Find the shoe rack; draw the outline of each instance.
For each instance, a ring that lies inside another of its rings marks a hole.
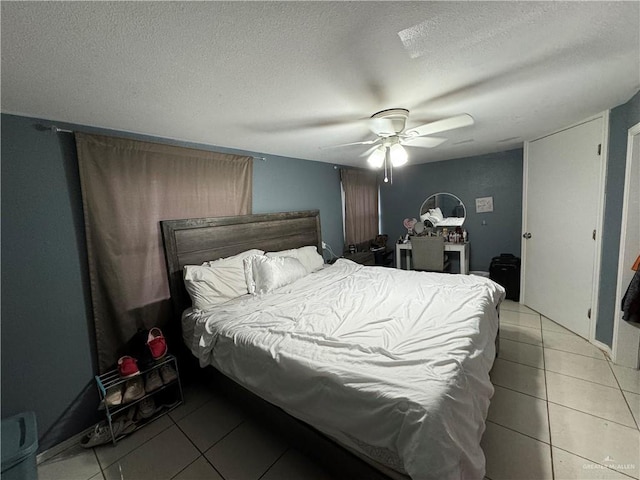
[[[113,446],[122,438],[168,413],[183,403],[183,395],[179,372],[175,356],[169,354],[159,360],[155,361],[153,365],[146,369],[140,369],[140,375],[123,379],[116,368],[101,375],[94,376],[96,381],[101,400],[100,407],[104,406],[105,414],[111,435]],[[164,365],[171,365],[177,377],[155,389],[132,401],[116,405],[109,405],[106,400],[107,393],[113,389],[120,389],[122,393],[122,401],[124,402],[124,393],[127,382],[138,377],[142,379],[143,384],[146,384],[146,379],[150,372],[161,369]],[[175,400],[166,406],[155,401],[156,410],[152,416],[143,419],[135,423],[135,428],[128,431],[123,435],[114,435],[113,421],[121,415],[125,415],[133,421],[138,404],[148,397],[156,397],[164,391],[166,396],[175,390]]]

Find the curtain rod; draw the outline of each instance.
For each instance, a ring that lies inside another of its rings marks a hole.
[[[60,128],[55,125],[51,125],[51,130],[55,133],[76,133],[72,130]]]
[[[75,133],[75,131],[73,130],[65,129],[58,127],[55,125],[51,125],[49,128],[55,133]],[[264,161],[266,162],[268,160],[264,157],[260,156],[253,156],[251,157],[255,160]]]

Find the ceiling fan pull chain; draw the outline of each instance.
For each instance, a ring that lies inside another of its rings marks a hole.
[[[387,183],[389,182],[387,171],[388,165],[387,158],[388,160],[388,153],[389,153],[388,149],[385,148],[384,167],[384,182]]]

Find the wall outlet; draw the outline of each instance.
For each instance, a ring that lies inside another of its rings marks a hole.
[[[326,242],[322,241],[322,248],[325,249],[327,248],[327,246]]]

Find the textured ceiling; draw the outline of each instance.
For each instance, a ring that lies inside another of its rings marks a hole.
[[[434,149],[411,148],[408,153],[413,164],[504,150],[627,101],[640,87],[640,2],[14,2],[2,1],[2,32],[1,99],[3,112],[166,137],[263,153],[349,165],[363,165],[366,145],[327,149],[322,147],[374,138],[363,119],[382,109],[400,107],[411,110],[408,127],[462,113],[473,115],[475,125],[437,135],[448,140]]]

